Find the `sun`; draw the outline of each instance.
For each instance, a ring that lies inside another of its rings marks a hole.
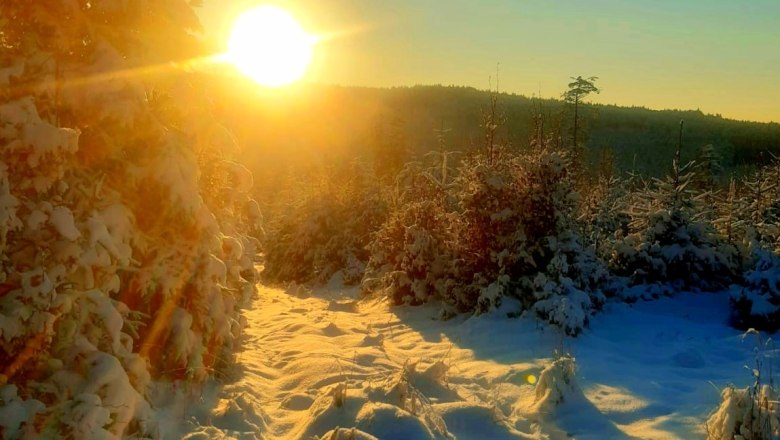
[[[303,77],[311,61],[316,37],[305,32],[296,19],[286,11],[275,6],[265,5],[244,12],[234,22],[228,42],[227,58],[238,70],[258,83],[268,87],[279,87],[295,82]]]

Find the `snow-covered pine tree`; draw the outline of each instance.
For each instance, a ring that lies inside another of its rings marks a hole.
[[[445,194],[435,191],[441,187],[424,179],[412,193],[419,198],[397,205],[370,245],[372,253],[365,285],[370,289],[385,288],[395,301],[415,304],[434,299],[441,299],[462,311],[483,312],[498,305],[505,296],[520,299],[524,311],[528,311],[560,327],[568,334],[578,334],[587,323],[589,315],[603,303],[602,285],[607,278],[605,266],[598,261],[592,248],[583,244],[575,217],[579,196],[575,191],[566,153],[543,148],[526,154],[517,154],[495,145],[491,150],[466,158],[458,169],[457,176]],[[431,191],[420,190],[426,181],[430,183]]]
[[[742,284],[732,286],[730,300],[732,312],[731,321],[733,326],[743,329],[752,328],[772,332],[780,329],[780,260],[778,255],[780,235],[780,203],[778,198],[780,183],[780,163],[775,160],[773,164],[761,168],[752,176],[743,180],[745,194],[739,201],[742,208],[739,223],[747,269]]]
[[[694,180],[693,161],[685,165],[679,165],[679,153],[674,160],[671,174],[662,179],[653,179],[652,185],[638,193],[638,198],[629,207],[632,233],[616,244],[610,264],[615,273],[629,278],[631,284],[661,284],[673,289],[686,288],[708,290],[721,288],[728,285],[737,277],[741,267],[738,254],[734,248],[722,243],[705,214],[709,208],[703,205],[704,196],[695,192],[692,184]]]
[[[743,215],[747,212],[745,198],[741,197],[738,191],[736,179],[732,178],[729,183],[729,189],[724,195],[718,198],[715,208],[715,216],[713,220],[713,224],[724,241],[738,249],[744,254],[745,252],[745,233],[746,219]]]
[[[600,309],[605,300],[603,290],[609,278],[605,265],[597,257],[594,247],[587,244],[581,235],[582,227],[576,215],[580,211],[581,195],[575,190],[577,177],[572,171],[571,157],[565,152],[548,148],[522,155],[522,160],[528,175],[528,184],[525,197],[529,204],[519,208],[523,215],[526,251],[533,259],[532,269],[516,277],[518,286],[511,294],[521,299],[531,311],[541,318],[561,328],[567,335],[578,335],[587,325],[591,314]]]
[[[772,333],[780,329],[780,256],[770,251],[758,249],[754,252],[751,267],[744,276],[743,285],[732,285],[730,294],[731,316],[731,323],[734,327],[747,330],[751,328]]]
[[[359,163],[353,163],[340,168],[329,169],[298,176],[289,185],[289,197],[284,197],[282,203],[274,209],[274,220],[269,223],[267,230],[264,277],[273,282],[307,282],[326,283],[335,273],[341,273],[343,282],[356,285],[362,278],[370,255],[366,249],[372,234],[386,219],[386,207],[379,183],[371,170]]]
[[[532,257],[526,248],[526,234],[524,227],[523,207],[531,202],[527,199],[530,177],[518,156],[501,146],[494,145],[485,151],[465,159],[459,168],[458,176],[455,181],[455,196],[459,221],[455,230],[457,237],[455,254],[460,261],[457,267],[459,271],[458,277],[465,286],[456,301],[461,309],[485,311],[499,303],[501,297],[509,291],[509,280],[517,274],[526,272],[533,264]],[[540,210],[536,214],[540,216],[546,214]]]
[[[192,8],[183,0],[77,2],[64,0],[23,1],[9,0],[0,3],[0,222],[0,431],[4,438],[148,436],[154,434],[147,394],[152,377],[203,378],[226,358],[224,350],[238,336],[237,302],[252,291],[254,240],[244,232],[257,227],[259,213],[248,195],[252,177],[242,166],[222,159],[217,166],[225,184],[218,189],[231,195],[217,205],[199,171],[197,153],[204,149],[228,151],[222,129],[207,116],[208,108],[187,76],[171,77],[170,62],[195,55],[199,50],[192,33],[200,26]],[[167,112],[159,104],[161,96],[171,96]],[[187,107],[179,106],[186,95]]]
[[[446,210],[440,200],[417,200],[393,210],[387,220],[374,235],[369,247],[370,257],[363,283],[365,291],[384,289],[396,304],[409,304],[416,305],[436,299],[461,307],[457,300],[461,296],[457,293],[463,286],[455,277],[456,271],[453,250],[455,237],[453,227],[458,220],[456,215]]]
[[[384,289],[396,304],[418,304],[437,299],[454,305],[457,296],[454,292],[462,284],[455,279],[454,252],[456,226],[459,220],[452,203],[452,184],[444,177],[449,171],[442,171],[442,164],[429,168],[421,162],[409,162],[402,169],[387,196],[389,212],[385,221],[371,236],[371,241],[367,247],[370,256],[362,285],[363,289],[368,292]]]
[[[780,250],[777,243],[780,238],[779,224],[780,220],[780,169],[780,162],[776,162],[771,166],[765,166],[759,169],[751,176],[745,178],[742,183],[745,188],[745,196],[747,200],[747,235],[746,239],[749,244],[751,250],[759,248]]]
[[[626,197],[631,182],[614,175],[612,171],[612,158],[611,153],[606,153],[602,159],[598,177],[590,185],[587,192],[583,196],[583,200],[580,205],[579,222],[582,228],[582,236],[586,243],[593,246],[600,259],[607,260],[617,240],[627,235],[630,218],[627,213],[628,196]]]
[[[696,180],[696,185],[701,190],[712,190],[718,182],[723,171],[722,158],[720,154],[715,149],[712,144],[706,144],[699,148],[695,162]]]

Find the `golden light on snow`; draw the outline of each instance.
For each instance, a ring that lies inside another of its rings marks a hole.
[[[227,60],[236,66],[241,72],[260,84],[269,87],[279,87],[295,82],[303,77],[312,59],[316,37],[307,33],[293,16],[283,9],[274,6],[264,5],[243,13],[234,22],[228,42]]]
[[[536,384],[537,380],[536,376],[532,374],[530,374],[526,376],[526,378],[527,382],[532,385]]]

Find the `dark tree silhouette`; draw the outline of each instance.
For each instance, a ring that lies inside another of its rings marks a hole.
[[[568,84],[568,89],[562,96],[565,102],[574,106],[573,135],[573,146],[577,147],[577,138],[579,121],[578,120],[578,108],[580,103],[585,97],[591,93],[600,93],[600,89],[597,88],[594,83],[599,77],[592,77],[584,78],[579,76],[575,78],[571,76],[572,82]]]

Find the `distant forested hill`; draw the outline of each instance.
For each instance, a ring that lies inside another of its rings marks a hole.
[[[384,150],[395,149],[411,159],[440,146],[439,135],[443,132],[444,148],[465,152],[483,145],[483,115],[490,102],[490,93],[472,88],[447,86],[420,86],[385,89],[327,86],[311,86],[295,93],[269,95],[247,94],[245,87],[234,87],[226,84],[218,95],[224,122],[242,141],[248,163],[254,163],[256,172],[271,176],[309,166],[349,162],[357,159],[369,161]],[[638,107],[621,107],[609,105],[588,105],[580,111],[584,127],[583,137],[590,162],[596,164],[604,149],[612,149],[618,169],[625,171],[633,169],[643,174],[656,175],[667,171],[677,143],[679,124],[684,119],[683,160],[694,159],[702,146],[710,144],[721,158],[726,174],[738,172],[769,159],[768,153],[780,154],[780,124],[737,121],[695,111],[665,110],[659,111]],[[561,101],[534,99],[516,95],[501,94],[497,105],[505,121],[498,131],[498,141],[516,148],[524,148],[535,131],[535,121],[542,121],[545,136],[566,143],[570,134],[571,114]]]

